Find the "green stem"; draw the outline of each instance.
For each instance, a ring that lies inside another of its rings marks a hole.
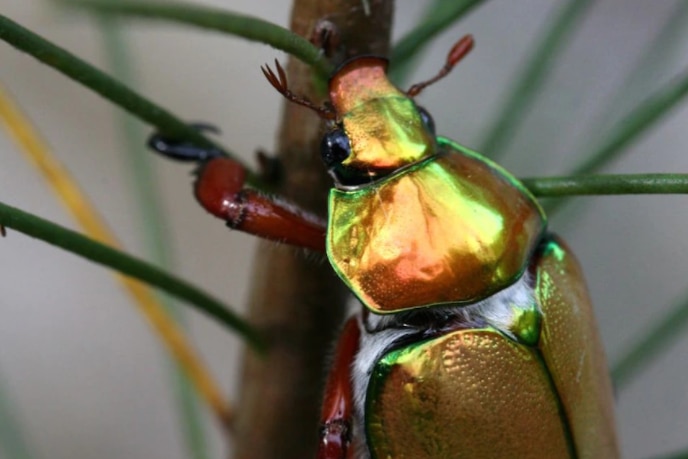
[[[688,458],[688,448],[686,448],[686,449],[663,455],[657,456],[653,456],[649,459],[684,459]]]
[[[14,459],[31,459],[36,457],[31,451],[28,444],[24,429],[22,429],[19,411],[11,396],[4,378],[0,376],[0,453],[4,453],[5,455],[0,454],[0,457],[6,457]]]
[[[173,265],[168,228],[157,186],[156,176],[153,172],[153,156],[146,153],[140,139],[144,137],[142,127],[136,119],[127,116],[119,111],[116,115],[116,123],[119,127],[132,190],[130,201],[137,211],[147,253],[156,264],[168,270],[172,269]],[[209,459],[207,443],[200,410],[200,398],[195,392],[193,384],[179,364],[172,359],[168,359],[169,379],[174,392],[180,431],[182,432],[188,457],[194,459]],[[104,51],[113,73],[120,81],[131,84],[135,79],[130,57],[127,52],[129,48],[125,35],[117,19],[107,15],[97,15],[104,43]],[[170,316],[188,333],[185,310],[167,295],[159,294],[158,299]]]
[[[395,81],[403,81],[403,75],[408,71],[407,65],[411,59],[421,51],[432,39],[452,25],[464,15],[468,13],[475,7],[479,6],[485,0],[459,0],[451,2],[441,0],[435,2],[426,18],[400,40],[394,47],[391,53],[390,60],[392,64],[390,71],[390,77]]]
[[[621,123],[615,135],[610,136],[609,140],[593,154],[589,156],[588,160],[578,166],[571,175],[582,175],[594,172],[610,162],[628,145],[648,129],[672,108],[678,104],[688,93],[688,71],[679,78],[657,92],[629,113]]]
[[[217,300],[180,278],[174,276],[146,262],[128,255],[73,231],[0,202],[0,224],[59,247],[97,263],[111,268],[125,275],[135,278],[160,289],[188,303],[240,335],[256,350],[262,351],[265,347],[257,332],[246,322]]]
[[[94,10],[104,13],[109,13],[140,17],[149,19],[173,21],[184,24],[227,33],[250,40],[266,44],[294,56],[308,65],[312,66],[324,76],[328,77],[333,69],[320,50],[304,38],[295,34],[283,27],[258,18],[235,13],[222,9],[178,2],[173,2],[164,4],[125,0],[56,0],[60,3]]]
[[[217,149],[239,161],[225,149],[207,138],[171,113],[140,95],[113,78],[72,54],[66,50],[48,41],[0,14],[0,39],[29,54],[40,61],[92,90],[111,102],[151,125],[159,131],[171,137],[191,142],[198,146]],[[249,181],[253,184],[260,182],[255,175],[249,175]]]
[[[592,4],[592,0],[570,0],[562,6],[557,18],[551,22],[549,27],[538,41],[539,45],[533,52],[511,89],[505,103],[500,106],[500,114],[488,129],[479,151],[493,159],[499,158],[504,152],[508,143],[520,124],[525,118],[526,113],[533,102],[538,91],[554,66],[561,49],[566,44],[567,39],[574,30],[578,21]]]
[[[572,176],[587,175],[599,170],[618,156],[623,149],[643,134],[688,95],[688,71],[686,73],[654,94],[630,113],[620,125],[616,132],[612,134],[607,142],[591,155],[585,155],[588,159],[573,170],[570,174]],[[567,201],[563,199],[549,205],[547,209],[548,213],[552,213],[560,209]]]
[[[688,193],[688,174],[621,174],[615,175],[568,177],[528,178],[520,180],[537,197],[565,197],[577,195],[617,195],[640,194],[683,194]]]
[[[612,378],[619,390],[631,381],[634,374],[660,354],[670,344],[681,336],[684,329],[688,324],[688,294],[683,300],[677,303],[663,319],[649,330],[640,341],[631,347],[612,369]]]
[[[678,0],[663,24],[658,28],[659,32],[645,48],[642,54],[617,89],[613,93],[603,110],[591,119],[590,128],[582,137],[592,141],[586,151],[592,151],[601,144],[600,140],[605,138],[620,116],[639,103],[641,95],[650,93],[669,74],[671,66],[677,62],[682,62],[683,56],[682,49],[688,30],[688,3],[684,0]]]

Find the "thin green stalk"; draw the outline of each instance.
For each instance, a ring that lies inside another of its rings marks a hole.
[[[428,9],[428,14],[424,20],[402,38],[393,48],[390,58],[391,65],[390,74],[391,79],[395,81],[403,81],[405,74],[408,70],[408,62],[424,48],[432,39],[452,25],[475,7],[479,6],[485,0],[460,0],[452,1],[440,0],[434,2],[432,7]]]
[[[146,250],[153,261],[167,270],[173,267],[171,245],[167,228],[169,227],[163,214],[156,178],[152,166],[152,157],[143,147],[141,140],[145,135],[137,120],[118,112],[115,118],[120,130],[132,186],[132,202],[138,213]],[[191,459],[209,459],[206,437],[200,412],[200,399],[194,390],[193,384],[180,366],[168,358],[170,381],[174,389],[180,429],[183,433],[187,454]],[[131,85],[135,78],[130,64],[131,59],[127,52],[128,47],[121,28],[114,18],[104,15],[98,15],[104,41],[105,55],[109,61],[114,75],[122,82]],[[185,323],[185,311],[167,295],[159,294],[158,299],[169,315],[183,328]]]
[[[141,17],[149,19],[174,21],[180,23],[223,32],[268,45],[294,56],[308,65],[312,66],[324,76],[329,76],[332,70],[332,66],[325,58],[321,51],[306,39],[295,34],[285,28],[261,19],[232,12],[223,9],[179,2],[157,3],[151,3],[127,0],[55,0],[60,3],[94,10],[99,12]]]
[[[480,150],[494,160],[501,157],[521,122],[525,119],[525,115],[536,98],[535,96],[553,68],[562,48],[580,20],[593,3],[591,0],[570,0],[562,6],[555,20],[548,22],[549,26],[538,41],[538,46],[524,65],[522,73],[516,78],[505,103],[501,105],[499,115],[488,129]]]
[[[19,421],[18,411],[11,398],[8,394],[4,379],[0,376],[0,456],[15,459],[31,459],[35,457],[31,452],[22,428]]]
[[[161,289],[173,296],[186,302],[191,306],[204,313],[238,334],[257,351],[264,351],[265,345],[255,329],[219,301],[180,278],[172,275],[142,260],[138,259],[58,225],[0,202],[0,224],[64,249],[75,254]]]
[[[578,195],[618,195],[641,194],[683,194],[688,193],[688,174],[621,174],[615,175],[533,178],[522,179],[523,184],[537,197],[568,197]]]
[[[660,322],[655,325],[634,345],[622,356],[612,370],[612,378],[619,389],[623,388],[642,367],[648,364],[669,345],[681,336],[683,331],[688,324],[688,294],[681,299]]]
[[[688,448],[685,449],[681,451],[678,451],[664,455],[657,456],[653,456],[649,459],[684,459],[688,458]]]
[[[171,137],[189,141],[199,146],[218,149],[238,161],[229,151],[218,144],[210,140],[163,108],[153,103],[113,78],[62,48],[46,40],[4,16],[0,14],[0,39],[29,54],[42,62],[92,90],[133,115]],[[254,185],[259,183],[258,177],[250,173],[249,180]]]
[[[578,166],[571,175],[587,174],[596,171],[614,159],[621,151],[625,147],[651,127],[665,115],[688,95],[688,70],[680,78],[656,92],[627,115],[618,128],[605,144],[593,154],[586,157],[590,158]]]
[[[681,45],[686,41],[682,39],[688,33],[688,3],[684,0],[678,0],[654,39],[645,48],[642,54],[626,77],[597,116],[594,116],[590,124],[590,128],[583,137],[592,141],[586,151],[592,151],[601,144],[600,140],[606,138],[606,134],[619,118],[621,114],[625,113],[640,102],[639,95],[650,93],[669,73],[669,67],[676,62],[684,58]]]
[[[618,156],[623,150],[627,146],[643,134],[688,95],[688,71],[679,78],[658,91],[632,111],[619,126],[617,130],[610,136],[608,141],[592,154],[583,156],[589,158],[573,170],[569,175],[574,176],[591,174],[599,170]],[[546,207],[548,212],[552,213],[560,209],[568,200],[562,199]]]

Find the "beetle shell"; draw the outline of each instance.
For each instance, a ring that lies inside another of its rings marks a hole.
[[[561,242],[552,239],[543,243],[531,266],[532,279],[524,279],[523,286],[531,295],[542,315],[540,336],[536,346],[524,346],[493,327],[460,329],[422,341],[399,346],[388,352],[375,363],[367,390],[365,408],[365,427],[372,458],[473,458],[477,457],[560,458],[564,457],[601,458],[618,457],[614,428],[611,388],[589,301],[579,267],[573,256]],[[505,293],[516,303],[529,296],[513,290]],[[487,299],[485,307],[510,299]]]
[[[535,350],[520,345],[491,328],[457,331],[391,351],[377,364],[369,386],[366,427],[373,458],[474,458],[499,457],[536,458],[547,457],[564,458],[570,456],[566,426],[559,415],[559,407],[548,377]]]
[[[330,196],[330,215],[328,241],[328,256],[335,269],[366,307],[378,313],[387,313],[442,304],[470,303],[482,299],[511,284],[523,273],[545,226],[545,217],[532,196],[511,176],[499,167],[467,149],[439,138],[441,155],[422,162],[374,185],[351,191],[332,189]]]

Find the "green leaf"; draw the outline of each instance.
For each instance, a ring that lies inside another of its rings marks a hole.
[[[652,456],[651,459],[684,459],[688,458],[688,448],[684,449],[684,450],[666,454],[667,455]]]
[[[569,175],[574,176],[584,175],[596,172],[619,156],[625,147],[642,135],[688,95],[688,71],[682,76],[655,93],[643,103],[642,103],[625,118],[619,127],[599,149],[589,155],[583,155],[588,159],[574,169]],[[548,213],[553,213],[563,206],[568,200],[562,199],[547,207]]]
[[[390,58],[391,66],[389,74],[391,79],[398,82],[403,81],[411,60],[415,56],[438,35],[452,25],[475,7],[479,6],[485,0],[458,0],[454,1],[436,0],[428,9],[425,19],[419,23],[416,27],[404,36],[393,48]]]
[[[210,140],[163,108],[145,98],[118,81],[62,48],[46,40],[4,16],[0,14],[0,39],[31,55],[40,61],[87,87],[133,115],[171,137],[191,142],[202,147],[217,149],[238,161],[236,157],[230,154],[228,150]],[[256,176],[249,173],[248,181],[257,186],[260,182]]]
[[[132,190],[129,201],[136,208],[146,251],[153,261],[168,270],[173,266],[170,237],[168,229],[170,225],[165,217],[152,164],[153,156],[146,151],[141,141],[145,136],[138,121],[119,112],[116,121],[120,132]],[[200,399],[195,391],[192,383],[179,364],[168,358],[169,374],[169,381],[175,395],[177,417],[185,442],[187,456],[192,459],[210,459],[207,442],[200,410]],[[116,77],[130,85],[135,80],[125,36],[117,20],[107,15],[98,15],[104,46],[104,52]],[[185,311],[167,295],[159,294],[158,299],[169,315],[187,332]]]
[[[622,174],[620,175],[582,176],[566,177],[526,178],[521,180],[526,187],[537,197],[567,197],[579,195],[618,195],[641,194],[683,194],[688,193],[688,174]]]
[[[651,326],[648,332],[637,342],[628,348],[625,353],[613,367],[612,372],[612,378],[619,389],[623,388],[641,368],[647,365],[672,343],[681,336],[682,332],[688,324],[688,293],[681,298],[659,322]]]
[[[688,2],[679,0],[653,40],[649,44],[619,87],[611,96],[604,110],[594,117],[590,124],[591,128],[582,138],[591,139],[594,145],[583,150],[592,151],[601,144],[600,139],[607,138],[607,134],[621,115],[627,112],[641,102],[640,95],[648,94],[664,81],[666,75],[670,74],[670,67],[676,62],[683,62],[683,51],[680,45],[685,42],[682,38],[688,36]]]
[[[572,175],[591,173],[600,169],[615,159],[622,150],[650,128],[688,95],[688,70],[683,76],[656,92],[627,115],[607,142],[592,154],[588,156],[589,159],[575,168]]]
[[[220,302],[182,279],[169,274],[145,261],[138,259],[58,225],[0,202],[0,224],[64,249],[80,256],[156,287],[186,302],[191,306],[211,317],[229,329],[235,331],[257,351],[265,351],[265,345],[255,329]]]
[[[499,114],[486,132],[485,138],[479,151],[493,159],[501,157],[521,122],[525,119],[525,115],[561,53],[560,52],[578,23],[593,3],[591,0],[569,0],[561,9],[555,20],[551,21],[547,30],[543,33],[538,46],[527,60],[519,77],[518,76],[503,104],[501,104]]]
[[[292,55],[307,64],[312,66],[325,77],[330,75],[332,68],[319,49],[304,38],[283,27],[261,19],[232,12],[222,9],[181,2],[153,3],[125,0],[55,0],[60,3],[89,9],[104,13],[142,17],[148,19],[173,21],[206,29],[220,31],[254,41],[266,44]]]
[[[5,455],[0,454],[0,456],[15,459],[30,459],[36,457],[32,454],[28,445],[26,437],[21,426],[17,408],[12,399],[6,386],[4,378],[0,374],[0,453],[4,453]]]

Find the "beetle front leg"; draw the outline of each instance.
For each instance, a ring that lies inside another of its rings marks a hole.
[[[268,239],[321,251],[325,250],[325,225],[319,219],[284,202],[274,200],[252,189],[244,187],[246,172],[242,166],[233,160],[223,157],[209,159],[200,166],[194,188],[195,195],[200,204],[210,213],[226,221],[230,228],[247,232]]]
[[[353,407],[352,377],[351,368],[355,357],[359,350],[360,330],[356,317],[352,317],[346,322],[337,347],[334,361],[326,385],[321,417],[320,439],[318,447],[317,459],[348,459],[352,457],[351,442]]]
[[[166,138],[155,133],[148,142],[149,147],[164,156],[183,161],[193,161],[198,163],[197,176],[194,186],[194,194],[199,203],[210,213],[224,220],[230,228],[250,233],[263,238],[324,252],[326,227],[322,220],[285,202],[273,199],[253,189],[245,187],[247,172],[242,165],[214,150],[209,150]],[[199,129],[209,129],[208,125],[198,125]]]

